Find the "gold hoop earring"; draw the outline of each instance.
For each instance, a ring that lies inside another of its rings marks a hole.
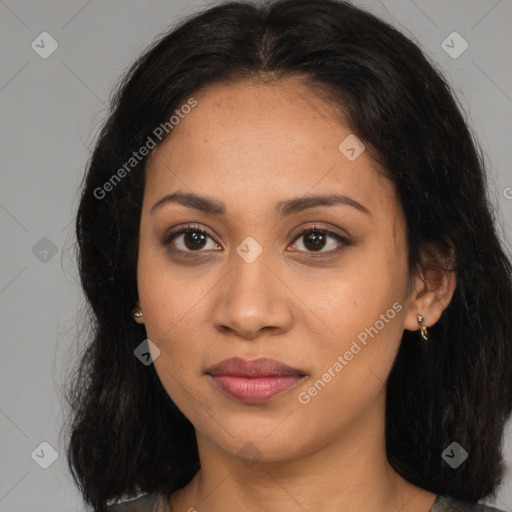
[[[420,331],[422,338],[426,341],[428,341],[428,337],[427,326],[423,324],[424,320],[424,317],[421,315],[417,314],[418,323],[420,327]]]

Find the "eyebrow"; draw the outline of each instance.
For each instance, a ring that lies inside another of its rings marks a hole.
[[[278,217],[284,217],[308,209],[321,206],[328,206],[344,205],[352,207],[362,212],[371,216],[371,212],[363,205],[355,200],[346,195],[334,194],[327,194],[323,195],[309,195],[290,199],[276,203],[275,208],[275,212]],[[226,216],[226,207],[224,203],[207,197],[198,195],[194,193],[187,193],[175,192],[166,195],[160,199],[151,207],[150,212],[152,214],[159,208],[168,203],[175,203],[207,213],[222,216]]]

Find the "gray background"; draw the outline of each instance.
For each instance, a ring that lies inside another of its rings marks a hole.
[[[63,511],[84,510],[81,500],[69,478],[60,431],[63,419],[60,391],[64,374],[76,351],[76,315],[81,296],[73,253],[73,219],[78,200],[77,188],[98,131],[108,111],[108,96],[118,77],[153,39],[179,18],[207,5],[205,1],[77,0],[70,1],[0,0],[0,140],[1,156],[0,219],[2,246],[0,265],[0,309],[2,332],[2,351],[0,381],[0,512]],[[497,211],[498,222],[510,253],[512,206],[512,176],[509,165],[511,150],[512,73],[510,64],[512,0],[427,0],[367,0],[356,2],[389,21],[415,39],[444,72],[455,89],[487,157],[489,166],[489,190]],[[495,503],[500,508],[512,512],[512,427],[506,433],[507,476]],[[470,44],[459,58],[449,56],[440,44],[455,30]],[[30,45],[45,30],[59,43],[56,51],[44,60]],[[45,470],[30,456],[35,451],[48,462],[49,450],[37,448],[44,440],[55,448],[59,457]]]

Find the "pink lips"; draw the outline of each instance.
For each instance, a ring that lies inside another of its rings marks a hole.
[[[304,378],[305,374],[299,370],[288,366],[275,360],[264,358],[249,360],[238,358],[229,358],[208,369],[206,373],[211,376],[216,385],[224,392],[238,400],[249,403],[259,403],[267,401],[293,387]]]

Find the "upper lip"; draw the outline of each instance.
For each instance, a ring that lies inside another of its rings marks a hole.
[[[302,376],[306,376],[304,372],[273,359],[265,358],[261,358],[249,360],[237,357],[233,357],[222,361],[207,369],[206,373],[212,375],[228,375],[244,377]]]

